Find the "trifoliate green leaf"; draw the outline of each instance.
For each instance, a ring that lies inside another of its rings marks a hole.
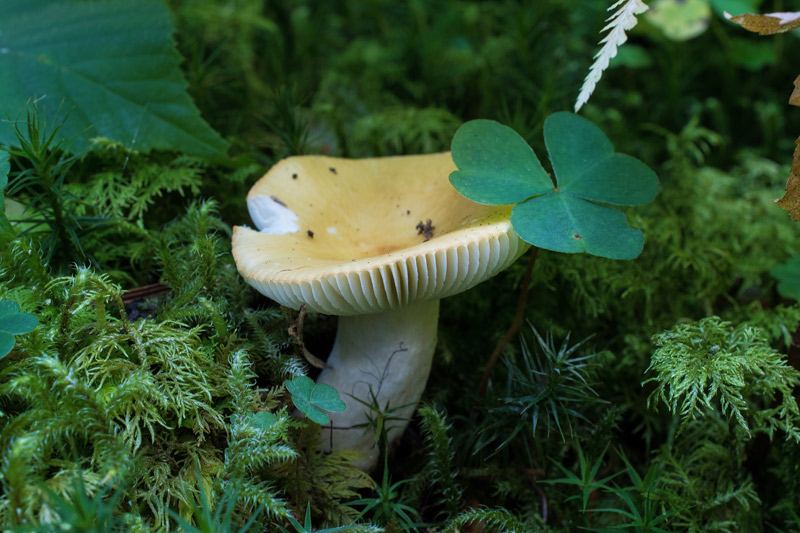
[[[522,239],[538,247],[566,253],[586,253],[614,259],[632,259],[639,255],[643,246],[642,233],[628,227],[623,213],[604,204],[629,206],[650,203],[658,191],[658,181],[652,170],[635,158],[614,152],[614,147],[605,135],[589,121],[571,113],[555,113],[545,121],[544,136],[555,177],[555,183],[547,176],[529,146],[512,130],[491,121],[480,120],[467,123],[455,135],[452,147],[453,159],[459,169],[451,174],[451,182],[462,195],[480,203],[518,203],[512,210],[511,221],[515,230]]]
[[[452,157],[459,170],[451,173],[450,180],[454,187],[464,196],[478,203],[493,205],[517,203],[529,197],[545,193],[553,188],[553,184],[531,148],[513,129],[490,120],[474,120],[463,125],[456,133],[452,142]]]
[[[326,384],[314,384],[313,380],[305,376],[299,376],[285,382],[286,387],[292,396],[292,401],[296,407],[313,421],[321,425],[329,424],[329,418],[321,409],[332,412],[344,411],[346,405],[339,397],[336,389]]]
[[[181,60],[172,40],[174,30],[167,7],[159,0],[72,1],[46,0],[5,0],[0,19],[0,72],[4,73],[0,87],[0,117],[24,118],[26,103],[35,98],[50,120],[67,118],[59,133],[67,139],[77,138],[66,148],[78,152],[88,147],[90,138],[107,137],[139,151],[154,149],[174,150],[214,159],[225,158],[226,143],[201,117],[186,90],[187,84],[179,68]],[[10,122],[0,122],[0,142],[10,145],[17,143]]]

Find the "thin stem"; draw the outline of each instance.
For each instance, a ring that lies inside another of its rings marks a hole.
[[[485,369],[478,394],[479,400],[485,397],[485,394],[492,371],[502,351],[514,336],[522,323],[532,271],[539,251],[539,247],[533,247],[531,253],[522,284],[521,291],[515,316],[511,325],[502,339],[499,341],[490,357]]]

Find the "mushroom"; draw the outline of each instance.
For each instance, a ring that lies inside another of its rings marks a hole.
[[[366,471],[373,467],[379,454],[373,434],[358,426],[367,422],[368,409],[355,398],[370,403],[373,394],[380,408],[400,408],[391,415],[400,419],[386,428],[390,443],[401,436],[425,388],[436,343],[439,299],[467,290],[511,265],[529,246],[516,235],[509,221],[511,206],[485,206],[461,197],[448,181],[449,174],[456,168],[448,152],[436,154],[352,160],[322,156],[298,156],[281,160],[253,186],[247,198],[248,211],[259,232],[245,227],[234,227],[232,250],[239,272],[252,287],[284,306],[339,316],[337,334],[325,368],[316,381],[334,386],[348,406],[343,412],[331,414],[332,426],[323,428],[325,439],[336,449],[356,449],[364,454],[357,465]]]

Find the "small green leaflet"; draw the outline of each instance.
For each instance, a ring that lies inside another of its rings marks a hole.
[[[520,238],[538,247],[565,253],[585,253],[615,259],[634,259],[643,250],[643,234],[639,231],[628,227],[624,213],[606,205],[631,206],[649,203],[658,193],[658,181],[655,173],[640,161],[628,155],[615,153],[613,145],[603,133],[589,121],[572,113],[560,112],[547,117],[544,126],[544,138],[556,180],[550,178],[532,150],[522,138],[510,128],[490,120],[474,120],[463,125],[456,133],[452,142],[452,157],[458,169],[450,174],[450,181],[460,194],[475,202],[492,205],[513,204],[511,223]]]
[[[251,415],[250,420],[250,424],[260,430],[265,430],[270,428],[275,425],[278,419],[274,414],[267,411],[260,411]]]
[[[15,344],[14,335],[18,335],[26,333],[34,329],[38,324],[38,319],[32,314],[20,312],[20,308],[18,304],[14,302],[0,299],[0,358],[5,357],[13,348]]]
[[[299,376],[290,381],[285,381],[285,386],[292,396],[292,401],[296,407],[313,421],[321,425],[329,424],[329,417],[319,409],[331,412],[343,411],[347,405],[340,399],[335,387],[325,384],[315,384],[313,380],[305,376]]]
[[[0,87],[0,119],[18,120],[25,117],[26,103],[35,99],[50,121],[66,120],[59,133],[67,139],[75,139],[66,148],[78,152],[88,148],[91,137],[106,137],[143,152],[153,149],[173,150],[216,160],[225,160],[226,141],[203,120],[186,90],[187,83],[179,67],[181,60],[172,38],[174,29],[167,6],[159,0],[72,1],[46,0],[4,0],[0,21],[0,72],[4,73]],[[0,120],[0,142],[11,146],[17,142],[11,124],[5,120]]]

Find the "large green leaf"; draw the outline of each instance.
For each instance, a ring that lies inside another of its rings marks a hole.
[[[455,135],[452,147],[453,159],[459,169],[451,174],[451,182],[461,194],[477,202],[490,204],[515,203],[511,216],[512,225],[521,238],[538,247],[566,253],[585,253],[616,259],[632,259],[639,255],[643,246],[643,237],[640,231],[627,227],[624,213],[603,204],[630,206],[651,202],[658,191],[658,180],[654,173],[640,161],[627,155],[615,153],[613,145],[603,133],[589,121],[571,113],[555,113],[545,121],[544,136],[555,178],[555,183],[548,178],[529,146],[512,130],[491,121],[482,120],[466,123]]]
[[[186,82],[179,68],[180,59],[171,37],[174,30],[167,7],[158,0],[72,1],[47,0],[4,0],[0,20],[0,70],[3,74],[0,86],[0,118],[24,119],[27,102],[36,98],[49,117],[67,117],[60,132],[66,139],[77,137],[68,148],[74,151],[84,150],[92,137],[106,137],[138,150],[163,149],[180,151],[213,159],[225,158],[226,143],[202,118],[186,91]],[[0,125],[0,143],[15,144],[15,137],[10,124],[4,120]]]

